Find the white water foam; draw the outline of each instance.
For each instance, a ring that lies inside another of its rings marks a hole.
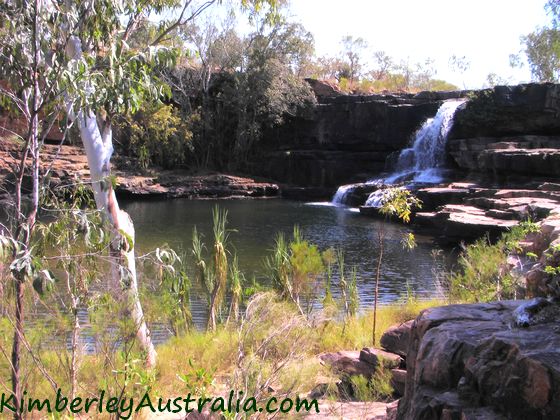
[[[443,182],[445,171],[444,167],[446,158],[445,149],[448,135],[453,123],[453,117],[458,107],[466,101],[463,100],[449,100],[442,104],[433,118],[427,119],[415,133],[412,146],[401,151],[398,158],[394,171],[387,177],[369,180],[366,184],[382,184],[389,185],[407,183],[437,184]],[[346,196],[350,193],[354,185],[340,186],[332,200],[333,205],[344,205]],[[380,207],[383,196],[382,190],[372,192],[366,202],[365,206]]]

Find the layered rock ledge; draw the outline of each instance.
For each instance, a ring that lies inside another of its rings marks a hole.
[[[560,207],[560,184],[549,183],[545,182],[531,186],[531,188],[486,188],[470,183],[454,183],[444,187],[423,188],[417,191],[417,195],[424,203],[423,210],[415,215],[415,223],[431,228],[438,235],[448,241],[472,240],[488,234],[492,237],[496,237],[519,223],[519,221],[530,219],[534,221],[546,218],[556,208]]]

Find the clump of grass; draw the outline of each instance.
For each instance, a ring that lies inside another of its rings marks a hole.
[[[361,315],[349,318],[346,323],[338,322],[332,322],[326,323],[317,331],[320,331],[315,348],[317,352],[336,351],[342,349],[352,349],[357,350],[371,345],[371,327],[373,319],[373,311],[369,311]],[[384,331],[393,325],[405,322],[416,318],[422,310],[436,306],[446,305],[446,301],[437,299],[431,300],[423,300],[409,299],[405,301],[387,305],[380,305],[377,312],[377,325],[380,331]],[[374,345],[379,346],[379,341],[377,340]]]
[[[362,375],[352,377],[350,381],[351,383],[353,398],[358,401],[389,401],[391,398],[394,392],[391,382],[392,375],[390,369],[380,366],[370,380]]]

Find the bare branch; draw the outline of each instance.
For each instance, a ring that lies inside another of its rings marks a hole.
[[[150,45],[151,46],[157,45],[162,42],[169,33],[178,28],[184,26],[193,20],[203,12],[209,7],[214,4],[218,0],[209,0],[205,2],[192,12],[188,18],[184,18],[185,13],[188,8],[191,4],[193,0],[187,0],[184,5],[180,15],[177,20],[166,28]]]

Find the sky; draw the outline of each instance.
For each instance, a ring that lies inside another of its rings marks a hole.
[[[302,0],[292,0],[288,10],[293,20],[300,22],[314,35],[317,55],[336,55],[340,50],[340,39],[346,35],[364,38],[370,46],[364,55],[366,59],[372,56],[374,51],[383,50],[400,61],[409,59],[411,63],[423,62],[428,58],[435,59],[436,78],[444,79],[462,88],[479,88],[484,86],[488,74],[493,72],[512,83],[530,81],[530,72],[526,64],[522,69],[512,69],[509,64],[509,55],[521,51],[520,36],[530,33],[538,26],[546,26],[550,20],[544,9],[545,0]],[[464,56],[470,61],[470,68],[464,73],[452,72],[448,65],[451,55]]]

